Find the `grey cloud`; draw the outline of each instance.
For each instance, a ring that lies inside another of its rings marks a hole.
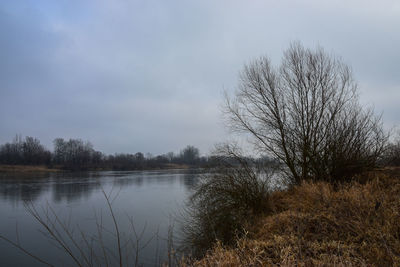
[[[269,55],[276,64],[290,41],[299,40],[311,47],[319,45],[343,57],[353,68],[361,89],[363,103],[374,103],[377,110],[384,110],[388,125],[400,122],[396,115],[399,111],[394,100],[399,98],[399,79],[398,70],[400,38],[400,7],[395,1],[382,1],[370,6],[361,1],[338,1],[334,4],[311,0],[294,2],[276,1],[98,1],[23,1],[18,4],[1,3],[0,11],[0,143],[8,141],[17,133],[39,137],[49,147],[54,137],[78,137],[91,140],[98,149],[108,153],[137,151],[157,153],[176,151],[188,143],[197,146],[205,153],[217,142],[226,138],[219,110],[223,89],[234,90],[238,80],[238,74],[244,63],[261,55]],[[384,97],[377,97],[377,91],[386,93]]]

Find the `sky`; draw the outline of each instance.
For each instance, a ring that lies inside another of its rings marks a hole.
[[[330,1],[312,0],[220,0],[134,0],[2,0],[0,4],[0,143],[10,142],[16,134],[38,137],[44,145],[51,149],[55,137],[89,139],[96,149],[109,154],[138,152],[158,154],[178,151],[189,144],[198,147],[203,154],[208,154],[215,144],[230,138],[221,113],[224,91],[234,92],[238,84],[238,75],[246,63],[260,56],[269,56],[274,64],[278,64],[284,50],[294,41],[299,41],[306,47],[322,46],[325,50],[340,57],[352,68],[359,87],[361,102],[374,108],[377,113],[382,113],[385,128],[389,129],[400,124],[400,0],[369,1],[365,0],[334,0]]]

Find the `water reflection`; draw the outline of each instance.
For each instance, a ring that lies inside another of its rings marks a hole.
[[[51,192],[52,200],[57,203],[63,201],[70,202],[89,198],[92,193],[100,190],[106,184],[111,182],[114,187],[127,187],[132,186],[139,188],[145,184],[147,185],[156,184],[172,185],[177,182],[183,185],[186,190],[193,190],[198,181],[199,170],[169,170],[167,171],[150,171],[118,172],[114,171],[102,172],[85,172],[34,174],[19,174],[9,173],[0,175],[0,199],[6,201],[14,202],[25,201],[34,201],[38,199],[43,195]]]
[[[87,180],[82,181],[80,180],[73,179],[70,181],[54,182],[52,186],[52,190],[53,200],[56,202],[60,202],[64,200],[68,202],[74,201],[83,198],[88,198],[93,190],[97,190],[101,187],[101,183],[97,180],[91,180],[87,181]]]
[[[40,195],[49,190],[50,185],[51,175],[48,174],[44,175],[37,175],[34,177],[30,177],[26,175],[13,176],[15,175],[2,175],[0,178],[0,199],[12,202],[27,201],[33,201],[40,197]]]
[[[201,174],[202,173],[198,170],[192,170],[187,172],[182,175],[181,181],[186,188],[187,189],[191,191],[196,187],[199,181],[199,177]],[[196,179],[192,179],[195,175]]]
[[[122,187],[126,186],[135,185],[136,187],[140,187],[143,183],[144,177],[144,175],[140,175],[136,176],[132,176],[134,177],[129,176],[125,177],[119,177],[115,179],[114,178],[113,184],[116,186]]]
[[[0,221],[0,234],[6,234],[10,239],[15,240],[15,231],[17,222],[19,230],[27,249],[52,262],[55,266],[59,266],[60,258],[68,262],[68,257],[56,249],[38,229],[39,225],[32,216],[28,214],[21,202],[29,200],[41,211],[48,205],[54,209],[61,220],[67,220],[69,225],[76,225],[89,236],[96,234],[95,213],[100,216],[105,229],[113,229],[113,223],[107,211],[104,196],[100,190],[104,190],[107,194],[113,191],[113,206],[121,232],[128,234],[132,232],[131,224],[126,216],[134,218],[135,229],[142,229],[146,224],[143,240],[152,240],[141,253],[140,264],[153,265],[154,260],[161,260],[166,257],[167,239],[171,218],[175,214],[179,214],[182,207],[186,202],[188,194],[198,184],[199,170],[161,170],[163,171],[99,172],[77,172],[23,175],[19,174],[0,174],[0,213],[3,217]],[[42,266],[35,261],[28,257],[22,257],[16,249],[0,240],[0,249],[3,266]],[[106,245],[111,248],[115,248],[115,241],[110,237]],[[160,259],[154,259],[155,251],[159,252]],[[156,232],[159,238],[153,238]]]

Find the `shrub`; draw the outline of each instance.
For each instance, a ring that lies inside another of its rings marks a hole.
[[[227,145],[219,147],[215,153],[214,157],[219,163],[218,167],[212,170],[211,174],[204,175],[196,191],[191,198],[184,230],[187,244],[194,249],[192,253],[196,256],[200,255],[208,249],[218,240],[224,244],[231,244],[235,237],[240,236],[243,232],[245,224],[255,216],[266,213],[270,210],[269,203],[269,197],[271,181],[273,172],[270,166],[266,166],[265,162],[256,162],[249,158],[242,157],[238,149],[232,146]]]

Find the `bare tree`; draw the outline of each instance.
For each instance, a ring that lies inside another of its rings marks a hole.
[[[188,145],[181,151],[180,156],[182,162],[186,164],[195,164],[198,159],[199,159],[199,149],[193,146]]]
[[[262,57],[245,66],[240,78],[240,83],[234,98],[226,97],[226,114],[233,130],[249,134],[251,140],[257,152],[264,153],[277,158],[285,165],[284,171],[288,174],[292,183],[297,184],[306,179],[321,179],[335,182],[351,178],[354,174],[371,167],[375,166],[377,159],[381,154],[387,138],[382,127],[381,117],[374,115],[372,109],[363,109],[358,102],[357,85],[352,76],[350,68],[339,59],[326,53],[322,48],[313,50],[304,48],[300,43],[293,43],[285,52],[280,66],[275,68],[267,57]]]
[[[26,136],[24,141],[21,136],[17,134],[12,143],[7,143],[3,145],[0,145],[0,163],[11,164],[26,164],[30,165],[49,164],[51,159],[51,152],[46,149],[40,142],[37,138]]]

